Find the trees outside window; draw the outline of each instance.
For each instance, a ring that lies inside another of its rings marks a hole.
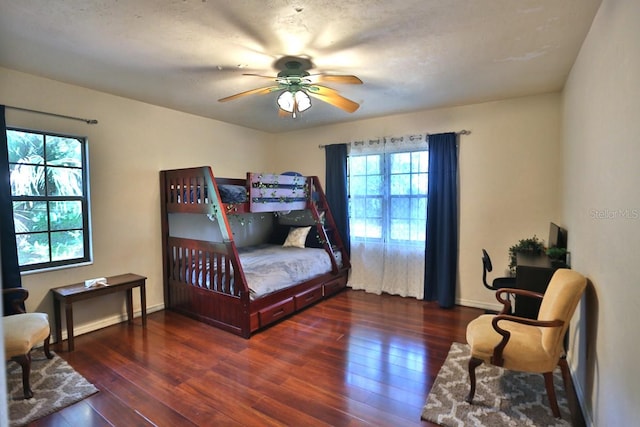
[[[22,272],[81,263],[90,261],[89,207],[87,169],[86,139],[73,136],[60,135],[17,129],[8,129],[7,134],[12,200],[19,264]]]
[[[351,235],[353,239],[376,239],[390,243],[403,244],[419,244],[424,247],[425,235],[428,171],[428,150],[407,152],[397,152],[351,156],[349,164],[350,196],[350,219]]]

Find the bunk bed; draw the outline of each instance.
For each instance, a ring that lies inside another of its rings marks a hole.
[[[279,175],[248,172],[245,179],[215,178],[210,166],[160,171],[163,274],[165,307],[248,339],[252,333],[338,292],[346,286],[350,266],[348,254],[337,231],[318,178],[287,174]],[[231,219],[256,212],[269,221],[269,237],[265,241],[241,247],[237,246]],[[187,233],[175,225],[177,218],[189,218],[180,222],[197,225]],[[283,222],[282,218],[291,218],[303,218],[303,222]]]

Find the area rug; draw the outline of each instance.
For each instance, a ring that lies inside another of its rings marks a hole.
[[[516,372],[484,364],[476,368],[477,385],[473,406],[465,401],[469,388],[468,363],[471,352],[467,344],[453,343],[446,360],[434,382],[423,410],[422,419],[444,426],[485,426],[489,427],[510,426],[556,426],[561,427],[570,426],[570,412],[559,367],[554,372],[554,383],[562,419],[554,418],[550,409],[542,375]]]
[[[7,362],[7,392],[10,426],[22,426],[79,401],[97,392],[98,389],[72,368],[65,360],[54,354],[53,359],[47,359],[42,349],[35,349],[32,353],[32,362],[30,379],[31,387],[34,393],[34,398],[24,400],[22,382],[22,373],[20,365],[14,362]]]

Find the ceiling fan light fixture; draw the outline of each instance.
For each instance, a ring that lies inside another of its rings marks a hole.
[[[288,90],[285,90],[278,96],[277,101],[279,108],[287,112],[292,114],[295,119],[296,113],[305,111],[311,107],[311,101],[309,95],[305,92],[301,90],[297,90],[293,92]]]

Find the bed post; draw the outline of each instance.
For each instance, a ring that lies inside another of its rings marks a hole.
[[[170,296],[168,278],[168,262],[167,243],[169,232],[167,206],[167,195],[166,172],[161,170],[160,175],[160,189],[161,217],[161,230],[162,250],[163,280],[164,304],[165,309],[170,307]]]

